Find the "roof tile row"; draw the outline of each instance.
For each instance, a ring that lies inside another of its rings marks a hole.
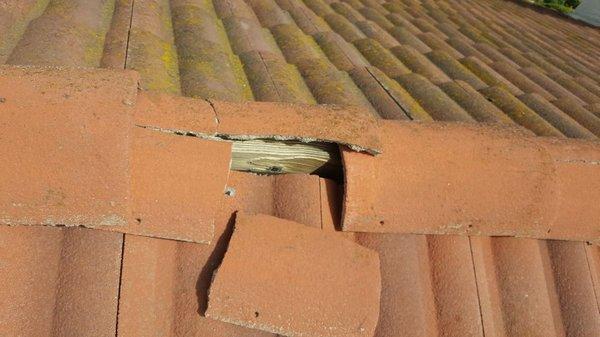
[[[279,24],[295,24],[284,17],[286,10],[304,33],[313,37],[338,70],[348,72],[377,112],[384,118],[405,119],[441,118],[435,103],[420,106],[387,69],[365,63],[379,56],[364,57],[351,43],[367,37],[356,22],[367,21],[374,42],[389,33],[403,47],[410,45],[423,55],[439,47],[448,54],[448,46],[465,57],[457,60],[489,86],[499,86],[469,93],[493,102],[509,118],[539,134],[562,135],[557,129],[543,119],[551,115],[521,103],[521,94],[540,94],[540,87],[559,100],[547,100],[593,133],[600,113],[598,106],[600,65],[597,61],[599,31],[505,1],[386,1],[355,1],[343,2],[312,0],[247,1],[212,1],[188,0],[211,15],[216,7],[216,24],[234,13],[266,28],[262,30],[270,38],[268,17]],[[600,301],[600,249],[585,244],[503,238],[462,238],[388,234],[359,234],[360,242],[380,252],[383,287],[381,314],[376,336],[408,335],[539,336],[596,336],[600,327],[598,309]],[[246,77],[255,99],[312,103],[322,95],[318,86],[304,85],[303,75],[284,60],[277,44],[268,53],[252,49],[251,57],[239,54],[245,67],[232,66],[234,75],[217,74],[225,90],[202,89],[203,85],[217,86],[217,78],[187,76],[182,57],[190,47],[190,56],[207,61],[208,74],[226,59],[217,52],[200,56],[176,32],[182,21],[176,14],[177,1],[170,1],[170,12],[160,11],[161,24],[152,25],[135,15],[154,5],[147,1],[118,0],[105,43],[84,35],[73,36],[73,46],[52,40],[30,45],[32,55],[47,55],[39,58],[11,57],[12,64],[97,65],[133,68],[141,72],[143,86],[174,93],[180,85],[185,95],[241,101],[252,98],[244,85]],[[212,271],[222,255],[226,238],[210,247],[125,235],[125,252],[138,251],[139,263],[124,264],[119,309],[119,334],[206,335],[263,336],[267,334],[199,317]],[[15,325],[2,326],[3,331],[34,335],[78,331],[78,323],[86,331],[92,323],[99,335],[115,333],[115,305],[99,301],[95,294],[114,294],[115,290],[86,292],[79,300],[86,303],[85,313],[99,313],[66,320],[53,307],[52,277],[45,277],[42,267],[54,268],[48,257],[70,249],[62,237],[80,229],[3,228],[4,247],[32,247],[29,251],[41,254],[14,255],[16,249],[2,251],[21,269],[6,269],[33,283],[16,280],[4,290],[12,292],[13,303],[21,303],[42,316],[32,325],[26,316],[14,316],[16,308],[2,313],[18,318]],[[40,31],[35,21],[25,29],[32,20],[59,1],[20,1],[19,6],[0,9],[0,30],[0,59],[20,50],[27,40],[35,41],[48,32]],[[273,179],[232,172],[228,185],[237,186],[236,197],[229,200],[238,205],[223,207],[223,219],[217,226],[222,232],[233,209],[254,209],[263,213],[277,215],[268,202],[292,197],[291,193],[267,188]],[[539,87],[534,91],[526,92],[491,68],[494,62],[505,62],[521,74]],[[233,26],[224,25],[228,39],[221,34],[214,43],[235,63],[236,55],[227,51],[236,48]],[[429,80],[427,87],[441,85],[443,101],[456,99],[445,86],[422,74],[406,82],[412,87]],[[82,270],[80,274],[108,285],[116,283],[98,277],[112,274],[117,268]],[[95,10],[94,16],[82,16],[99,37],[107,33],[98,23],[106,19]],[[103,243],[102,234],[122,238],[120,233],[94,233],[83,249]],[[64,20],[46,30],[68,33],[73,21]],[[126,309],[128,299],[150,309],[141,314]],[[30,286],[40,299],[47,299],[48,306],[34,305],[28,297]],[[166,268],[161,251],[178,256],[177,262]],[[85,54],[84,40],[105,51]],[[71,281],[82,289],[97,284],[76,278]],[[123,245],[115,245],[109,255],[119,257]],[[175,294],[175,310],[163,308]],[[465,102],[457,101],[463,112],[472,113]],[[134,8],[131,35],[128,24],[132,4]],[[148,288],[134,283],[146,276]],[[171,20],[175,31],[175,39],[169,36]],[[168,1],[161,1],[158,8],[164,8]],[[101,6],[95,0],[86,6]],[[78,264],[65,259],[66,266]],[[88,317],[108,317],[92,321]],[[136,271],[125,270],[140,265]]]

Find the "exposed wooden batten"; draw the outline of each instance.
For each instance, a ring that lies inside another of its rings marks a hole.
[[[252,140],[233,140],[231,170],[244,171],[262,174],[279,174],[300,173],[317,174],[324,177],[339,178],[342,172],[339,150],[337,144],[318,142],[305,142],[289,140],[275,140],[256,139]]]

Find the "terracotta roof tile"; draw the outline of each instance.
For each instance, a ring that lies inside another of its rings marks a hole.
[[[356,23],[356,26],[360,28],[366,36],[373,39],[378,41],[381,45],[388,49],[399,45],[398,41],[385,30],[378,25],[370,21],[361,21]]]
[[[591,136],[583,128],[598,136],[600,66],[595,57],[600,47],[599,30],[510,1],[357,0],[340,2],[331,0],[179,0],[53,1],[16,1],[0,6],[0,63],[72,65],[135,69],[140,73],[142,88],[217,100],[240,102],[253,100],[307,103],[328,102],[370,106],[386,119],[467,119],[520,124],[541,135]],[[302,213],[293,207],[298,202],[312,209],[320,203],[322,228],[333,229],[342,204],[336,181],[318,179],[295,176],[276,178],[231,172],[227,185],[235,190],[234,197],[226,195],[215,223],[216,241],[211,245],[172,243],[126,235],[125,247],[143,267],[124,264],[121,293],[113,286],[122,248],[122,239],[104,245],[102,235],[121,239],[123,234],[59,228],[2,228],[2,247],[10,247],[1,263],[13,276],[1,298],[26,310],[3,306],[2,317],[15,317],[0,327],[1,335],[83,334],[92,330],[97,335],[151,334],[221,336],[267,336],[271,334],[202,318],[212,272],[219,264],[227,244],[232,212],[243,209],[315,224],[317,217],[311,212]],[[377,337],[400,335],[486,336],[491,335],[596,336],[599,330],[600,249],[580,243],[472,237],[464,238],[362,233],[359,240],[380,254],[383,286]],[[198,104],[162,96],[140,96],[137,104],[146,104],[146,114],[136,114],[135,120],[216,131],[213,110],[199,113]],[[464,82],[446,80],[431,68],[411,64],[410,60],[423,60],[432,49],[451,55],[454,70],[458,61],[490,88],[477,91]],[[80,253],[67,257],[70,247],[86,245],[116,259],[108,268],[87,254],[84,267],[78,261]],[[301,39],[282,45],[273,27],[283,25],[295,34],[301,29]],[[141,303],[150,309],[137,317],[135,310],[119,311],[119,326],[116,330],[116,306],[136,309],[125,302]],[[425,76],[423,91],[414,90],[416,80],[398,81],[398,68],[405,78],[411,72]],[[352,43],[368,37],[382,46],[375,51],[357,49]],[[307,45],[324,52],[318,57],[304,58]],[[504,77],[490,66],[498,63],[511,65]],[[10,90],[0,93],[0,107],[10,104]],[[583,190],[591,181],[573,182],[573,189]],[[55,290],[60,277],[65,283],[58,300]],[[62,240],[76,231],[91,233]],[[412,46],[411,54],[403,55],[396,51]],[[135,279],[144,280],[145,290],[135,286]],[[98,300],[97,293],[108,294],[110,301]],[[83,302],[89,310],[74,312]],[[390,65],[402,62],[408,69]],[[353,240],[352,232],[340,236]],[[39,318],[31,323],[30,313]],[[91,271],[85,265],[100,266]]]
[[[596,136],[579,124],[567,114],[566,114],[554,105],[549,102],[542,96],[536,93],[524,94],[519,99],[543,118],[563,133],[565,136],[575,138],[596,139]]]
[[[446,74],[424,55],[410,45],[400,45],[391,49],[392,53],[397,57],[408,67],[414,72],[424,76],[433,83],[437,85],[447,82],[451,80]]]
[[[365,38],[365,34],[357,27],[352,24],[344,17],[336,13],[332,13],[324,16],[324,18],[334,31],[341,35],[345,39],[350,42],[355,41],[359,39]]]
[[[344,40],[341,36],[334,32],[317,33],[314,37],[316,41],[332,63],[340,70],[349,72],[356,67],[368,66],[369,64],[359,51],[351,44]]]
[[[373,39],[367,38],[354,41],[356,47],[372,65],[378,68],[391,77],[394,78],[401,75],[410,73],[410,70],[389,51],[382,46],[379,42]]]
[[[497,107],[480,94],[472,87],[468,83],[458,80],[454,81],[451,81],[441,84],[440,87],[445,93],[455,101],[475,119],[480,122],[512,123],[514,122]]]
[[[542,96],[548,100],[555,100],[556,98],[551,94],[521,73],[516,68],[509,64],[505,62],[493,62],[490,66],[508,80],[524,92],[528,94],[532,93],[536,93]]]
[[[26,336],[82,334],[90,334],[102,336],[115,335],[119,288],[122,240],[123,234],[77,228],[68,229],[47,227],[11,227],[1,226],[0,231],[0,259],[5,287],[0,290],[0,296],[3,304],[0,309],[0,331],[3,335],[10,336],[22,335]]]
[[[529,129],[538,135],[543,136],[563,137],[561,133],[549,123],[537,114],[505,89],[499,86],[491,86],[480,91],[485,97],[499,107],[506,114],[516,122],[521,125]]]
[[[427,120],[431,120],[430,116],[408,92],[397,82],[391,79],[378,69],[373,67],[360,67],[351,71],[351,76],[367,97],[382,118],[390,119]]]
[[[477,90],[487,87],[487,85],[480,79],[459,62],[444,51],[438,50],[434,50],[426,54],[428,58],[453,79],[456,80],[461,80],[468,83],[471,86]]]
[[[47,65],[56,66],[60,65],[98,67],[102,55],[104,43],[104,37],[108,30],[111,20],[114,4],[110,1],[73,1],[68,3],[57,1],[50,1],[42,15],[30,22],[7,61],[8,64],[40,65]],[[38,11],[35,7],[31,11]]]
[[[417,50],[422,53],[426,53],[432,50],[430,47],[418,38],[416,33],[412,33],[409,29],[401,26],[397,26],[390,30],[391,35],[392,35],[402,44],[410,45]]]
[[[443,125],[413,124],[388,121],[381,123],[382,153],[372,159],[363,154],[343,151],[345,174],[345,197],[343,216],[343,229],[351,231],[391,233],[461,233],[562,239],[568,237],[595,242],[600,238],[596,221],[599,209],[593,205],[598,191],[593,177],[598,174],[597,159],[600,155],[600,146],[595,142],[538,138],[526,132],[511,128],[489,127],[484,130],[471,124]],[[403,165],[393,170],[388,169],[401,160]],[[494,161],[485,160],[493,155]],[[470,159],[461,160],[462,155]]]
[[[455,121],[472,121],[472,118],[456,103],[439,88],[420,75],[414,73],[410,73],[396,78],[396,79],[434,119],[438,120]]]
[[[381,285],[379,270],[379,260],[376,253],[353,242],[342,238],[334,233],[309,228],[300,224],[263,215],[250,216],[238,213],[234,232],[223,261],[216,273],[210,288],[207,316],[230,323],[286,335],[339,336],[372,336],[379,314],[379,300]],[[314,286],[317,281],[320,285]]]
[[[12,68],[3,66],[0,70],[0,89],[4,97],[1,123],[5,125],[0,143],[6,163],[2,166],[0,184],[5,192],[0,197],[0,222],[9,225],[25,224],[30,225],[43,224],[73,226],[83,226],[119,225],[126,223],[130,209],[129,175],[129,140],[130,118],[137,87],[137,75],[131,72],[88,71],[64,70],[61,77],[55,76],[58,71],[27,68]],[[44,173],[40,174],[35,168],[43,162]],[[81,114],[81,106],[94,110]],[[112,134],[109,139],[104,134]],[[122,85],[113,85],[117,81]]]
[[[181,90],[177,52],[174,44],[173,29],[169,3],[165,0],[138,0],[133,3],[133,9],[130,26],[127,51],[126,68],[138,71],[141,76],[141,87],[145,89],[179,94]]]

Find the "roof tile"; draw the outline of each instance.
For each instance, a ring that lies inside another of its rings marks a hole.
[[[379,270],[379,260],[376,253],[330,232],[310,228],[297,223],[263,215],[253,216],[238,213],[235,229],[223,262],[217,271],[210,289],[207,316],[216,319],[262,330],[289,335],[336,336],[372,336],[378,319],[381,284]],[[313,285],[319,281],[319,288]],[[274,259],[264,259],[269,255]]]
[[[472,117],[461,107],[445,94],[441,89],[430,82],[422,76],[414,73],[411,73],[395,78],[415,99],[427,112],[431,116],[436,120],[457,121],[473,121]]]
[[[400,45],[389,50],[397,57],[409,68],[414,72],[424,76],[433,83],[437,85],[451,81],[449,77],[430,60],[410,45]]]
[[[433,125],[386,121],[381,123],[382,153],[374,158],[358,153],[343,151],[346,184],[343,223],[344,230],[389,233],[451,233],[497,235],[594,241],[599,239],[597,207],[593,206],[600,182],[589,182],[600,170],[595,163],[600,155],[600,146],[595,142],[538,138],[517,129],[463,124]],[[404,164],[392,169],[399,159]]]

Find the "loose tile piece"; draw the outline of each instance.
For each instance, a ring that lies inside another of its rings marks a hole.
[[[216,273],[209,294],[209,302],[206,316],[223,321],[289,336],[372,336],[379,316],[379,300],[381,285],[378,257],[376,253],[333,233],[312,228],[293,222],[263,215],[238,214],[234,233],[223,261]]]
[[[270,102],[258,102],[236,103],[220,101],[208,101],[142,92],[140,96],[140,104],[136,107],[135,120],[137,125],[145,127],[183,133],[190,133],[209,138],[218,137],[229,139],[247,139],[267,138],[281,140],[324,141],[350,145],[353,149],[373,153],[379,153],[379,138],[377,128],[377,121],[371,110],[354,107],[339,107],[331,105],[323,105],[319,106]]]
[[[600,207],[596,204],[600,197],[600,142],[538,138],[517,129],[463,124],[421,124],[387,121],[381,127],[383,153],[375,157],[343,150],[346,184],[343,223],[343,229],[349,231],[444,234],[492,235],[591,241],[600,240]]]
[[[283,103],[261,102],[239,104],[224,102],[212,102],[219,119],[218,134],[226,135],[243,138],[262,138],[316,140],[326,141],[349,145],[354,149],[378,154],[380,146],[376,118],[370,111],[362,108],[349,107],[297,105]]]

